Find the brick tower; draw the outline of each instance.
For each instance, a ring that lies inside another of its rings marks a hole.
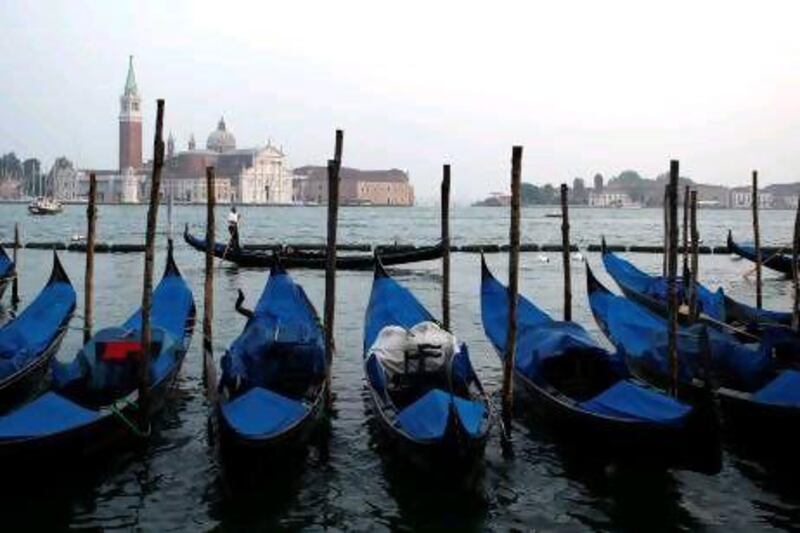
[[[121,173],[128,168],[138,169],[142,168],[142,133],[141,110],[141,101],[136,83],[133,66],[133,56],[130,56],[128,72],[123,94],[120,98],[119,133],[119,168]]]

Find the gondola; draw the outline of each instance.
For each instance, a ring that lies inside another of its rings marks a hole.
[[[4,249],[0,245],[0,298],[1,300],[9,284],[10,285],[15,273],[15,265]]]
[[[529,401],[525,405],[531,408],[533,414],[548,423],[562,435],[578,439],[597,450],[630,460],[661,461],[680,461],[696,450],[701,439],[713,442],[713,425],[695,409],[683,402],[669,397],[630,375],[623,359],[600,346],[583,327],[574,322],[556,321],[521,294],[518,300],[518,327],[514,377],[517,388]],[[501,360],[505,357],[508,334],[508,290],[492,275],[482,257],[481,311],[484,330]]]
[[[453,334],[445,330],[410,292],[387,274],[380,260],[376,259],[372,290],[365,316],[364,339],[364,367],[367,387],[377,423],[385,440],[401,458],[415,465],[454,466],[458,469],[467,468],[482,456],[492,421],[487,396],[471,364],[466,344],[458,342]]]
[[[216,242],[213,251],[215,257],[229,261],[243,267],[262,267],[271,268],[277,259],[285,269],[297,268],[320,269],[326,269],[326,253],[322,251],[306,251],[285,249],[275,252],[242,248],[235,248],[226,244]],[[434,246],[422,247],[412,250],[388,250],[380,255],[384,265],[394,265],[439,259],[443,253],[443,247],[440,243]],[[353,254],[351,255],[337,255],[336,263],[337,269],[348,270],[369,270],[374,268],[375,262],[372,254]],[[187,244],[199,251],[205,252],[205,241],[190,234],[187,224],[184,233],[184,238]]]
[[[41,386],[48,369],[50,361],[57,351],[65,334],[69,322],[74,312],[76,303],[76,293],[57,255],[54,251],[51,275],[45,286],[36,297],[19,315],[0,327],[0,412],[24,400]]]
[[[139,401],[137,388],[139,359],[141,355],[141,311],[138,310],[120,326],[99,330],[69,363],[52,362],[53,384],[47,392],[0,417],[0,457],[5,465],[48,464],[53,461],[62,465],[108,450],[121,441],[146,436],[136,424]],[[175,264],[170,246],[164,275],[153,293],[151,314],[152,334],[152,357],[149,373],[150,383],[148,407],[152,415],[163,407],[168,392],[175,379],[189,345],[194,326],[195,308],[191,291]]]
[[[788,277],[792,277],[792,261],[791,256],[780,253],[768,253],[761,251],[762,266],[781,273]],[[727,244],[730,252],[751,261],[755,262],[757,257],[754,246],[743,245],[737,244],[733,239],[731,230],[729,230],[727,238]]]
[[[744,345],[731,336],[701,324],[690,326],[680,326],[678,332],[678,390],[681,397],[696,402],[712,391],[718,400],[725,427],[742,437],[759,439],[777,449],[785,445],[794,446],[800,443],[800,372],[792,368],[780,369],[772,358],[772,341],[769,329],[762,344]],[[625,357],[629,367],[635,375],[662,388],[669,388],[671,381],[666,320],[633,301],[613,294],[598,281],[587,264],[587,284],[591,310],[602,331]]]
[[[244,311],[249,317],[243,330],[221,359],[222,373],[219,386],[218,418],[224,457],[242,460],[241,454],[260,454],[259,459],[281,462],[290,454],[303,451],[323,416],[326,392],[325,378],[327,366],[324,344],[324,333],[316,311],[302,287],[294,281],[280,265],[276,264],[272,268],[266,285],[253,311]],[[243,299],[241,294],[238,309]]]
[[[714,291],[697,282],[697,300],[701,318],[714,327],[722,327],[726,324],[736,327],[746,328],[749,333],[757,335],[759,326],[765,324],[789,326],[791,322],[791,313],[759,309],[737,301],[725,295],[722,287]],[[606,270],[627,297],[661,315],[666,315],[667,283],[664,276],[651,276],[616,254],[607,249],[604,238],[601,245],[603,263]],[[679,299],[683,305],[688,303],[682,278],[678,278]]]

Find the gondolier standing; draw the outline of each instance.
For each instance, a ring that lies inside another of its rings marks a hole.
[[[227,218],[230,237],[229,247],[231,247],[235,250],[239,250],[239,229],[240,215],[237,211],[236,207],[232,206]]]

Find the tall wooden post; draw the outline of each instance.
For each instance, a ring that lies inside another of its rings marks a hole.
[[[18,281],[21,273],[19,266],[19,262],[18,251],[20,247],[19,225],[15,222],[14,231],[14,239],[13,254],[12,258],[14,263],[14,276],[12,280],[12,290],[11,303],[15,308],[20,302]]]
[[[96,176],[94,172],[90,172],[89,194],[87,210],[86,260],[85,271],[84,319],[83,342],[86,345],[92,337],[93,321],[93,285],[94,255],[96,219]]]
[[[562,217],[562,250],[564,285],[564,309],[563,311],[564,321],[572,321],[572,314],[571,275],[569,225],[568,198],[568,188],[566,184],[561,184],[560,190],[560,194]]]
[[[752,170],[752,190],[751,197],[754,240],[754,244],[756,259],[756,307],[762,310],[762,271],[761,267],[762,261],[761,255],[759,227],[758,210],[758,174],[756,170]]]
[[[689,284],[689,258],[690,254],[689,249],[689,223],[690,201],[690,186],[686,185],[684,189],[683,206],[683,218],[682,245],[683,249],[682,260],[682,273],[684,289],[684,294],[688,294]]]
[[[697,320],[699,315],[698,301],[699,259],[698,251],[699,243],[699,236],[697,222],[697,191],[693,189],[690,193],[691,256],[689,291],[690,298],[689,301],[689,308],[690,318],[693,322]]]
[[[152,358],[152,348],[151,313],[154,252],[160,189],[160,185],[164,154],[163,129],[164,99],[158,99],[154,145],[154,154],[149,205],[147,216],[147,221],[145,241],[145,257],[142,302],[141,317],[141,337],[143,348],[142,358],[139,367],[139,423],[142,433],[149,433],[149,422],[150,362]]]
[[[793,299],[792,328],[796,331],[800,330],[800,275],[798,263],[800,252],[800,196],[798,196],[794,229],[792,253],[793,293]]]
[[[213,253],[215,241],[215,189],[214,185],[215,177],[214,167],[206,167],[207,198],[206,221],[206,233],[204,297],[203,338],[203,380],[206,391],[207,398],[213,399],[216,389],[216,372],[213,351],[213,334],[212,330],[213,316],[213,273],[214,257]]]
[[[450,331],[450,241],[449,218],[449,205],[451,168],[448,163],[443,166],[443,176],[441,186],[441,240],[443,248],[442,267],[442,317],[444,329]]]
[[[678,364],[677,341],[678,313],[677,268],[678,264],[677,249],[678,234],[677,227],[677,199],[679,164],[678,160],[671,160],[670,165],[670,179],[668,187],[668,206],[669,252],[667,260],[668,272],[668,347],[671,383],[671,393],[677,397],[678,379]]]
[[[332,402],[331,376],[333,356],[335,348],[334,336],[335,310],[336,253],[337,237],[340,173],[343,145],[343,130],[336,130],[335,141],[334,159],[328,161],[328,202],[327,237],[324,318],[326,359],[327,363],[326,378],[326,399],[329,407]]]
[[[502,414],[506,431],[506,439],[510,439],[511,419],[513,411],[513,373],[515,362],[517,327],[517,308],[519,277],[520,217],[520,202],[522,146],[514,146],[512,150],[511,171],[511,206],[509,239],[510,243],[508,296],[509,300],[508,335],[506,342],[506,351],[504,359],[502,390]]]
[[[666,278],[668,271],[669,241],[669,222],[668,218],[669,190],[669,184],[665,188],[663,203],[663,246],[662,269],[662,276]]]

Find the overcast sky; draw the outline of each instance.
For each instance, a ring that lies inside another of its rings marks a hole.
[[[54,157],[64,154],[82,167],[113,168],[117,165],[117,113],[129,55],[133,53],[139,87],[145,103],[145,157],[151,157],[155,98],[166,98],[166,125],[183,149],[191,132],[202,145],[222,113],[240,148],[271,140],[286,149],[292,166],[324,162],[332,153],[334,128],[345,129],[344,165],[365,168],[407,168],[421,200],[435,197],[444,161],[453,164],[453,195],[462,202],[507,189],[511,145],[524,144],[523,179],[537,183],[568,181],[600,172],[609,177],[631,167],[650,177],[667,169],[669,158],[680,158],[682,173],[704,182],[747,184],[751,169],[759,168],[763,183],[800,181],[800,2],[781,2],[566,2],[414,2],[303,2],[297,1],[131,2],[23,1],[5,0],[0,7],[0,151],[15,150],[20,157],[37,156],[49,167]]]

